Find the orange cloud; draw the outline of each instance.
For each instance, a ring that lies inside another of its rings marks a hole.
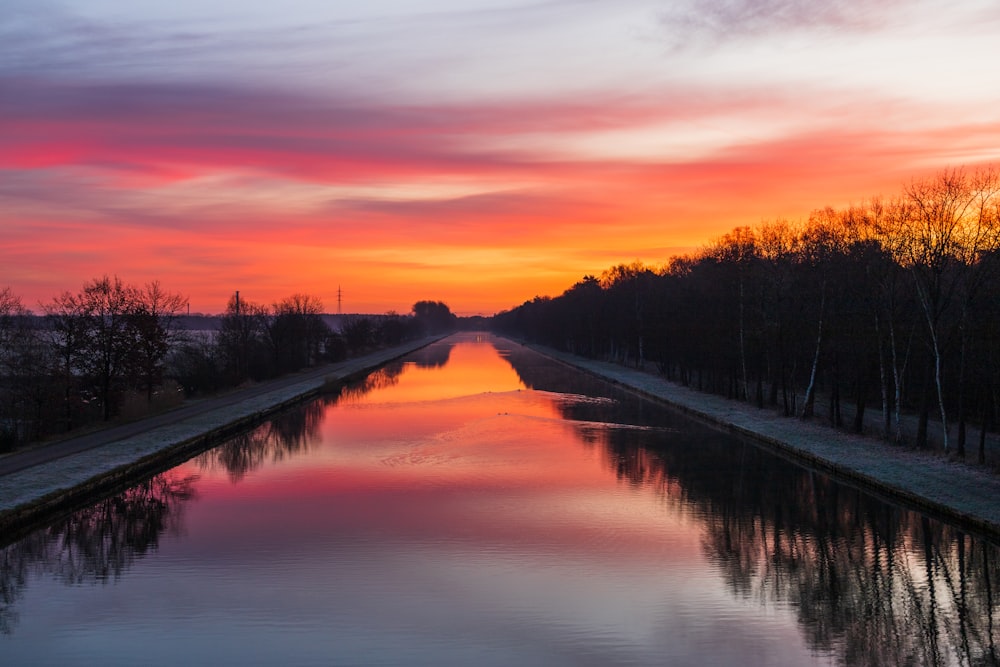
[[[233,86],[90,84],[0,80],[0,219],[4,280],[31,305],[101,274],[114,272],[132,283],[156,279],[190,297],[193,311],[219,312],[234,289],[264,304],[302,290],[316,295],[332,310],[339,285],[346,292],[345,309],[357,312],[407,311],[417,299],[445,300],[456,312],[490,314],[541,294],[557,294],[585,275],[634,258],[655,264],[737,226],[775,217],[804,217],[812,209],[894,191],[917,170],[948,163],[996,159],[1000,124],[948,125],[903,133],[857,116],[842,125],[795,126],[779,133],[774,118],[811,102],[758,91],[708,94],[690,89],[601,100],[590,97],[420,106],[287,95]],[[670,149],[692,123],[732,117],[738,111],[762,136],[704,144],[698,151]],[[614,137],[642,138],[648,130],[652,146],[615,147]]]

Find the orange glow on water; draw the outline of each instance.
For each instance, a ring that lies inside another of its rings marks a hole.
[[[200,517],[201,521],[226,524],[209,530],[236,530],[241,522],[270,520],[275,507],[285,507],[279,521],[295,533],[331,521],[329,497],[338,498],[336,520],[363,527],[374,515],[391,517],[392,532],[399,537],[432,534],[451,539],[478,539],[498,544],[571,544],[598,557],[604,548],[610,558],[628,541],[637,560],[662,553],[664,533],[671,534],[670,547],[682,559],[697,551],[699,536],[696,525],[673,520],[651,532],[648,524],[664,519],[660,498],[646,489],[629,487],[615,480],[602,444],[583,442],[578,425],[566,420],[557,407],[560,395],[528,389],[485,335],[454,336],[446,364],[430,366],[420,353],[404,364],[393,385],[380,381],[371,393],[343,398],[324,412],[317,439],[307,451],[269,463],[234,484],[223,469],[207,465],[217,454],[211,452],[181,468],[177,474],[199,475],[198,493],[224,514]],[[628,511],[623,511],[621,494],[627,496]],[[241,506],[238,517],[225,513]],[[290,501],[298,509],[288,512]],[[438,351],[450,344],[437,343]]]
[[[443,365],[436,359],[431,363],[416,361],[407,362],[398,381],[379,390],[350,400],[349,404],[364,405],[376,400],[379,404],[415,404],[474,396],[487,393],[501,393],[511,391],[519,391],[526,388],[512,367],[499,356],[496,349],[485,335],[478,335],[473,342],[465,342],[452,347]],[[475,369],[475,373],[469,373],[470,368]]]
[[[315,488],[318,494],[333,488],[349,493],[371,484],[403,488],[443,482],[457,486],[476,485],[531,488],[544,476],[552,484],[579,489],[608,483],[608,472],[601,448],[582,444],[575,424],[566,421],[557,406],[558,395],[527,389],[510,364],[503,360],[486,335],[470,334],[452,337],[458,344],[437,343],[435,349],[451,348],[446,363],[430,366],[416,353],[416,361],[407,361],[393,383],[376,382],[374,390],[360,396],[348,395],[326,410],[316,436],[324,445],[302,458],[291,458],[280,466],[264,468],[254,479],[240,482],[265,494],[285,488]]]

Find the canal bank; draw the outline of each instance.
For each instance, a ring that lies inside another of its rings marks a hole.
[[[525,344],[529,348],[580,370],[630,389],[646,397],[665,403],[697,419],[736,435],[751,439],[789,458],[799,461],[891,502],[907,504],[931,516],[956,524],[1000,543],[1000,477],[985,470],[929,453],[892,445],[879,439],[839,431],[822,425],[780,415],[770,410],[697,391],[669,381],[660,376],[616,364],[588,359],[533,344]]]
[[[89,499],[116,492],[149,476],[180,463],[217,442],[258,424],[284,409],[342,385],[441,338],[433,336],[217,396],[190,402],[174,410],[132,423],[0,457],[0,542],[6,542],[32,527],[38,521],[72,510]]]
[[[958,528],[882,501],[659,403],[509,341],[469,333],[447,338],[388,365],[341,392],[301,404],[162,473],[51,522],[0,550],[0,651],[5,665],[342,664],[568,665],[679,664],[690,665],[991,664],[1000,644],[996,584],[1000,577],[1000,549]]]

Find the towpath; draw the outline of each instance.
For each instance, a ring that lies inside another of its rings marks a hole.
[[[185,457],[210,441],[236,431],[287,405],[319,392],[326,382],[362,374],[434,341],[430,338],[196,402],[154,417],[0,458],[0,542],[6,529],[67,506],[88,494],[106,491],[120,477],[123,484],[153,465],[162,469],[167,451]],[[686,388],[654,374],[609,363],[582,358],[537,346],[528,346],[548,356],[666,403],[696,418],[733,433],[753,439],[789,457],[833,473],[838,477],[888,500],[908,504],[937,517],[952,521],[1000,541],[1000,475],[924,452],[893,446],[876,438],[855,435],[810,422],[783,417],[773,411]]]
[[[438,340],[441,336],[422,339],[216,396],[190,402],[176,409],[140,420],[29,449],[0,457],[0,542],[6,528],[71,503],[77,498],[94,493],[162,464],[172,451],[181,457],[215,439],[237,431],[288,405],[320,392],[327,383],[358,376]]]
[[[984,469],[925,452],[892,445],[878,438],[856,435],[811,422],[785,417],[771,410],[697,391],[666,380],[661,376],[611,363],[591,360],[539,346],[528,345],[533,349],[592,374],[669,404],[690,415],[736,434],[752,438],[789,457],[833,473],[838,477],[890,501],[901,501],[940,518],[952,521],[995,539],[1000,539],[1000,477]]]

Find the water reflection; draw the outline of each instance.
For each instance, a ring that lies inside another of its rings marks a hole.
[[[353,399],[360,398],[372,392],[394,386],[399,383],[399,378],[405,368],[405,362],[398,360],[368,374],[363,378],[341,385],[333,397],[334,401],[342,397]]]
[[[887,504],[709,428],[513,344],[488,338],[443,342],[387,366],[339,392],[289,412],[194,459],[187,464],[60,521],[0,550],[0,631],[16,634],[17,609],[31,579],[48,578],[67,585],[113,581],[158,549],[163,535],[180,533],[188,504],[190,531],[205,534],[188,564],[221,552],[222,569],[234,571],[232,588],[245,589],[244,569],[262,591],[292,590],[291,609],[348,590],[349,611],[335,611],[316,602],[315,619],[326,627],[337,612],[350,619],[368,607],[373,619],[404,612],[384,604],[412,588],[414,615],[399,620],[411,639],[430,605],[452,590],[460,601],[456,616],[503,620],[526,637],[573,626],[571,621],[527,609],[537,624],[492,615],[462,596],[469,590],[524,610],[531,599],[545,606],[556,593],[570,600],[569,613],[607,615],[617,600],[638,609],[638,598],[660,595],[640,569],[638,587],[589,597],[591,583],[614,568],[627,578],[643,539],[661,540],[665,524],[689,524],[715,581],[722,581],[729,596],[762,610],[789,609],[816,662],[829,655],[846,665],[997,665],[994,589],[1000,576],[996,547],[914,512]],[[580,619],[566,644],[598,646],[609,663],[623,654],[651,657],[618,636]],[[578,459],[581,451],[595,460],[602,479],[615,477],[630,494],[625,501],[592,495]],[[522,584],[519,590],[482,576],[471,566],[497,556],[496,581]],[[196,516],[195,489],[199,487],[224,505]],[[542,456],[537,451],[560,433],[571,432],[570,447]],[[656,512],[625,522],[625,515],[651,495]],[[692,565],[651,559],[666,577]],[[541,487],[561,485],[573,492],[554,503]],[[272,559],[293,578],[290,583],[262,567]],[[511,576],[527,552],[526,579]],[[650,635],[675,636],[666,623]],[[596,567],[580,564],[603,549]],[[677,550],[672,532],[662,551]],[[587,582],[559,589],[552,581]],[[256,485],[255,494],[239,495],[240,487]],[[579,648],[565,648],[565,656],[580,657]],[[217,476],[225,490],[207,486]],[[378,583],[365,589],[366,575]],[[282,466],[287,474],[268,476]]]
[[[196,457],[194,461],[202,470],[213,471],[223,468],[233,483],[239,482],[248,474],[268,463],[277,463],[289,457],[306,453],[310,447],[321,440],[320,429],[327,406],[336,402],[337,396],[321,398],[304,405],[295,407],[244,434],[236,436],[222,444]]]
[[[67,585],[106,583],[119,578],[139,559],[156,550],[162,534],[180,530],[184,504],[194,497],[194,477],[178,477],[171,473],[164,473],[90,507],[59,520],[50,526],[0,550],[0,633],[10,634],[19,618],[14,605],[22,595],[29,577],[51,577]]]
[[[444,367],[449,361],[454,344],[453,340],[447,340],[440,343],[422,348],[408,355],[407,359],[420,368],[426,368],[431,369]]]
[[[605,447],[608,464],[620,478],[659,490],[671,506],[696,513],[704,526],[704,549],[736,596],[767,602],[785,602],[794,605],[809,646],[820,652],[835,652],[847,665],[994,665],[998,663],[995,588],[1000,578],[997,549],[950,526],[885,503],[712,429],[690,429],[647,433],[636,431],[580,429],[582,438]],[[567,419],[625,420],[630,423],[660,424],[664,416],[606,385],[602,393],[615,399],[604,402],[557,403]],[[552,392],[580,391],[569,372],[546,373],[532,353],[511,345],[504,355],[529,387]]]
[[[120,578],[136,561],[157,548],[161,534],[181,532],[183,504],[194,498],[197,475],[177,476],[176,471],[169,471],[69,516],[12,544],[0,544],[0,634],[10,634],[18,622],[16,603],[22,596],[29,578],[50,576],[64,584],[103,583]],[[244,434],[239,435],[192,459],[196,467],[208,473],[223,470],[234,485],[259,468],[305,453],[321,440],[320,429],[327,408],[345,398],[354,399],[395,384],[407,365],[400,360],[340,387],[337,391],[304,405],[292,408]],[[439,368],[447,363],[452,345],[447,343],[413,353],[409,362],[423,368]]]
[[[224,469],[233,483],[239,482],[248,474],[269,463],[274,464],[292,456],[306,454],[311,446],[322,442],[321,428],[327,409],[342,400],[357,400],[373,392],[387,389],[398,384],[400,377],[409,365],[421,368],[440,368],[447,364],[453,344],[448,341],[413,352],[404,360],[396,360],[362,377],[338,386],[335,390],[305,405],[294,407],[246,433],[235,437],[194,459],[199,468],[210,471]]]

